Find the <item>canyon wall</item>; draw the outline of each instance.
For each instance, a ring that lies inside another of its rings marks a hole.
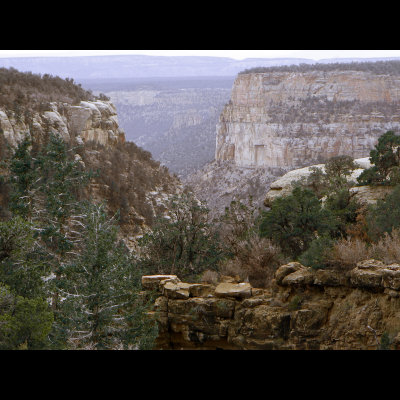
[[[348,155],[354,158],[366,157],[374,146],[379,136],[388,130],[398,130],[400,126],[400,76],[380,75],[365,71],[335,71],[284,72],[271,72],[239,74],[234,83],[229,104],[225,106],[217,126],[216,150],[215,157],[217,161],[231,160],[239,167],[285,167],[296,168],[317,163],[337,155]]]
[[[117,114],[115,106],[109,101],[98,101],[81,101],[79,105],[72,105],[67,103],[53,102],[49,103],[46,110],[36,112],[32,112],[28,115],[24,113],[20,115],[14,110],[8,110],[0,108],[0,128],[7,142],[12,146],[16,146],[23,138],[27,134],[32,140],[41,142],[44,137],[46,131],[60,134],[64,141],[74,144],[82,144],[88,141],[92,141],[107,146],[125,142],[125,135],[123,131],[119,126]]]
[[[277,270],[271,287],[267,289],[252,288],[249,283],[239,281],[230,277],[225,277],[217,284],[199,284],[182,282],[175,276],[156,275],[142,277],[142,285],[146,292],[158,293],[153,314],[158,322],[159,334],[156,345],[156,349],[169,349],[284,350],[377,350],[386,342],[387,348],[400,349],[400,264],[385,265],[380,261],[366,260],[350,271],[326,270],[313,270],[295,262],[282,266]]]
[[[12,109],[0,108],[0,151],[7,143],[14,148],[27,135],[35,143],[40,145],[44,143],[49,132],[60,135],[75,151],[74,158],[87,170],[97,171],[99,175],[93,178],[85,191],[85,198],[95,202],[106,202],[111,216],[118,211],[120,215],[119,225],[121,229],[120,234],[129,248],[133,249],[139,237],[148,230],[157,215],[167,213],[170,199],[183,190],[181,183],[147,153],[131,142],[125,142],[125,133],[119,126],[116,108],[111,101],[95,100],[97,101],[81,101],[76,105],[60,102],[51,102],[44,105],[42,110],[34,110],[26,108],[22,112]],[[6,207],[7,196],[0,193],[0,207]]]

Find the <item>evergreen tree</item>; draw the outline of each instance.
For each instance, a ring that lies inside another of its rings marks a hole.
[[[386,233],[391,233],[393,229],[400,229],[400,184],[394,188],[392,192],[387,195],[385,199],[380,200],[379,199],[375,205],[370,205],[366,217],[368,236],[374,241],[378,240]]]
[[[33,298],[38,297],[45,298],[45,288],[43,278],[50,273],[49,268],[47,264],[38,250],[35,243],[33,225],[18,216],[6,221],[0,223],[0,281],[9,286],[17,295],[29,298]]]
[[[42,349],[48,347],[48,335],[51,329],[53,320],[53,315],[47,303],[44,299],[38,298],[29,299],[17,295],[8,287],[0,282],[0,350],[27,349]]]
[[[62,273],[57,285],[60,295],[63,299],[60,303],[60,309],[62,317],[60,321],[66,331],[69,343],[73,348],[96,349],[137,348],[151,347],[152,342],[155,338],[156,330],[155,326],[146,314],[150,306],[145,299],[140,296],[141,282],[141,273],[135,266],[127,248],[117,237],[118,230],[114,218],[108,218],[103,206],[99,206],[88,204],[84,212],[81,247],[81,251],[72,263],[63,266]]]
[[[400,136],[395,134],[393,131],[388,131],[380,137],[376,146],[370,153],[370,162],[374,165],[370,168],[362,172],[358,178],[359,185],[397,185],[400,181]]]
[[[260,220],[260,233],[261,237],[266,237],[275,241],[286,255],[296,258],[309,248],[311,242],[318,237],[335,231],[336,225],[336,221],[332,213],[322,207],[320,202],[314,193],[310,190],[297,187],[293,191],[291,195],[285,197],[277,198],[273,203],[270,211],[264,212]]]
[[[8,163],[9,172],[10,174],[9,181],[11,193],[10,194],[9,208],[14,214],[19,215],[28,220],[32,220],[32,211],[34,204],[35,183],[37,182],[38,177],[34,165],[34,160],[31,153],[31,142],[27,135],[22,142],[20,142]]]

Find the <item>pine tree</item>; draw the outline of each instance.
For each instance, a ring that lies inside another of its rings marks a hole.
[[[34,160],[31,151],[31,142],[27,135],[23,141],[19,143],[14,153],[8,162],[9,177],[8,182],[10,186],[10,191],[9,210],[15,215],[19,215],[30,221],[32,220],[32,210],[34,206],[35,183],[37,182],[38,177],[34,165]]]
[[[75,348],[92,349],[141,348],[150,347],[155,337],[155,326],[146,315],[149,305],[140,295],[141,285],[140,281],[141,275],[133,262],[129,252],[124,243],[118,241],[116,223],[115,218],[108,218],[103,206],[88,204],[84,213],[81,248],[80,253],[72,263],[63,266],[61,278],[58,282],[58,289],[63,299],[60,303],[61,311],[64,318],[63,322],[67,332],[69,345]]]
[[[31,299],[16,295],[9,287],[0,282],[0,350],[29,349],[43,349],[48,347],[48,335],[51,329],[53,320],[53,315],[46,301],[38,297]]]

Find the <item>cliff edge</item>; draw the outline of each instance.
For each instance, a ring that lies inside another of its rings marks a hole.
[[[382,337],[387,336],[393,349],[400,349],[400,264],[385,265],[380,261],[366,260],[350,271],[324,270],[313,270],[294,261],[277,269],[271,288],[265,289],[252,288],[250,284],[227,277],[217,284],[193,284],[181,282],[176,276],[155,275],[141,277],[144,290],[160,294],[155,303],[155,314],[159,328],[156,349],[174,349],[281,350],[372,350],[380,348]]]

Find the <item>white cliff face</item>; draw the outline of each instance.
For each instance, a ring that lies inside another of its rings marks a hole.
[[[75,106],[65,103],[50,103],[50,110],[42,112],[36,112],[28,118],[26,115],[16,116],[14,111],[0,109],[0,127],[7,142],[14,147],[27,135],[34,140],[41,141],[46,131],[58,134],[66,141],[75,144],[82,144],[88,141],[93,141],[106,146],[113,145],[125,141],[125,135],[122,129],[118,125],[118,120],[116,110],[113,104],[108,101],[81,101],[79,105]]]
[[[369,72],[349,71],[336,71],[326,72],[314,71],[305,73],[281,72],[242,74],[237,77],[232,90],[231,100],[222,113],[217,127],[216,150],[216,161],[233,160],[238,167],[285,167],[297,168],[339,155],[347,155],[358,158],[367,156],[376,143],[379,136],[388,130],[400,130],[400,76],[376,75]]]

